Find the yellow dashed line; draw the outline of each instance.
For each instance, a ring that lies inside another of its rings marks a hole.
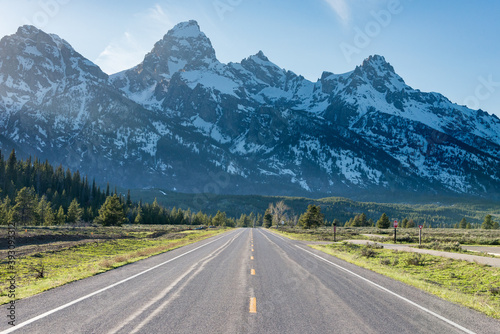
[[[252,298],[250,298],[250,302],[249,311],[251,313],[256,313],[256,298],[254,297]]]
[[[251,269],[251,275],[255,275],[255,269]]]
[[[254,260],[254,258],[255,257],[251,256],[251,260]]]

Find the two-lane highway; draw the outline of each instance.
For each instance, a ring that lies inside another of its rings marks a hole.
[[[5,320],[0,325],[3,333],[281,333],[500,333],[500,322],[468,309],[450,303],[395,281],[309,248],[304,243],[287,239],[263,229],[237,229],[215,237],[89,278],[60,287],[16,303],[18,326],[10,327]]]

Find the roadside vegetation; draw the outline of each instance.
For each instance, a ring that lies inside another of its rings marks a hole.
[[[495,318],[500,318],[500,270],[490,266],[436,256],[411,253],[383,249],[383,245],[375,246],[357,245],[349,243],[337,243],[328,245],[313,245],[312,247],[349,262],[411,285],[455,303],[460,304],[484,313]]]
[[[102,227],[97,225],[84,227],[24,227],[17,232],[18,247],[16,247],[16,299],[22,299],[52,288],[77,280],[88,277],[143,259],[187,245],[224,232],[226,228],[217,228],[194,230],[189,226],[135,225],[129,225],[121,227]],[[10,270],[8,271],[7,250],[0,250],[0,305],[12,300],[8,297]],[[4,227],[1,231],[0,239],[5,238],[6,230]]]

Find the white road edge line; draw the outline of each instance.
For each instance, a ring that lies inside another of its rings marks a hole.
[[[173,258],[134,275],[113,284],[89,294],[79,298],[73,301],[46,312],[26,321],[19,324],[7,330],[0,332],[0,334],[7,334],[15,331],[23,327],[39,320],[75,304],[96,295],[114,287],[133,279],[155,269],[175,260],[199,249],[219,240],[228,235],[222,235],[222,236],[205,244],[195,248],[187,252],[177,256]]]
[[[326,262],[344,271],[365,281],[390,294],[418,308],[423,311],[432,315],[456,328],[461,330],[466,333],[473,334],[477,334],[471,331],[448,319],[420,305],[392,291],[388,289],[383,287],[378,284],[363,277],[345,268],[322,257],[297,245],[294,245],[298,248]]]
[[[272,235],[284,241],[286,240],[282,237],[278,235],[273,232],[266,231],[268,232]]]

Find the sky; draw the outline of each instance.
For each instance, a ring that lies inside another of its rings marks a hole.
[[[0,0],[0,37],[14,34],[20,25],[31,24],[46,32],[56,34],[68,41],[78,52],[101,67],[109,75],[137,65],[159,40],[177,23],[194,19],[211,41],[220,62],[238,62],[261,50],[275,64],[315,82],[324,71],[343,73],[351,71],[371,54],[383,55],[408,85],[426,92],[438,92],[458,104],[500,115],[500,45],[498,36],[500,31],[500,1],[494,0],[311,0],[145,0],[137,1],[65,0]]]

